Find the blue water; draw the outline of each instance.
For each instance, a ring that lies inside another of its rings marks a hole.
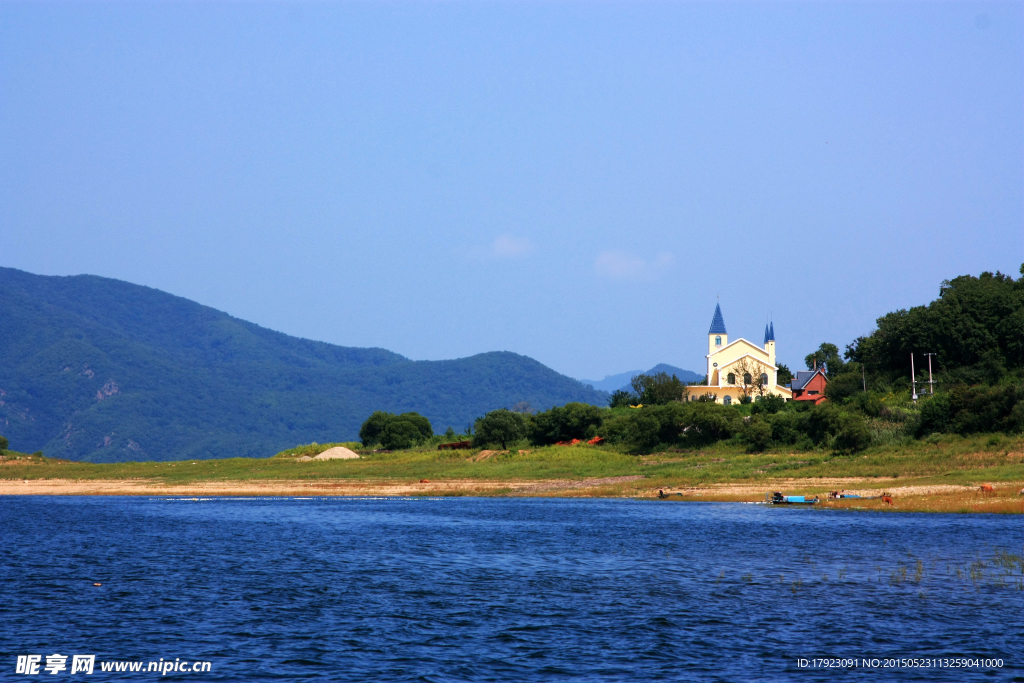
[[[880,514],[727,504],[555,499],[248,499],[183,500],[100,497],[5,497],[0,500],[0,679],[296,681],[823,680],[1024,680],[1024,586],[1019,556],[1024,548],[1024,524],[1018,516]],[[97,666],[91,678],[64,672],[31,677],[14,674],[17,654],[95,654],[98,661],[210,660],[209,673],[103,673]],[[1003,669],[848,669],[841,674],[799,667],[798,659],[811,658],[974,657],[1004,660]]]

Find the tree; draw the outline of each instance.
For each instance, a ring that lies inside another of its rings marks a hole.
[[[6,451],[9,446],[9,442],[6,437],[0,436],[0,451]]]
[[[768,394],[756,400],[751,410],[752,414],[764,413],[769,414],[774,414],[779,412],[785,408],[786,399],[781,396],[773,394]]]
[[[416,424],[406,419],[397,418],[389,421],[386,425],[380,437],[380,443],[385,449],[394,450],[411,448],[422,440],[422,435]]]
[[[841,416],[839,422],[839,428],[835,436],[834,444],[837,450],[851,453],[865,449],[871,443],[871,434],[864,418],[856,414],[846,413]]]
[[[805,357],[805,364],[810,371],[816,367],[824,369],[827,379],[831,379],[844,371],[845,365],[839,353],[838,347],[830,343],[822,343],[818,349]]]
[[[382,411],[374,411],[362,425],[359,432],[359,436],[364,446],[368,447],[379,443],[382,434],[389,421],[395,415]]]
[[[409,412],[398,415],[381,411],[375,411],[361,426],[359,435],[363,445],[368,447],[380,443],[384,448],[391,449],[407,448],[424,441],[433,436],[432,428],[428,419],[416,412]]]
[[[670,376],[664,372],[660,372],[653,375],[642,374],[634,377],[631,383],[641,403],[645,405],[663,405],[670,402],[681,400],[684,386],[682,381],[674,374]]]
[[[512,412],[530,416],[536,412],[528,401],[523,400],[516,403],[510,408]]]
[[[935,371],[950,384],[957,382],[976,383],[999,381],[1003,374],[1024,369],[1024,277],[1017,278],[999,273],[984,272],[979,276],[961,276],[941,283],[938,298],[927,305],[891,312],[877,319],[877,329],[870,335],[856,339],[847,349],[846,358],[865,364],[869,373],[876,373],[890,380],[909,375],[911,353],[934,352]],[[918,372],[924,363],[919,360]],[[1024,264],[1020,274],[1024,276]]]
[[[745,424],[742,431],[742,437],[748,443],[750,451],[759,452],[764,450],[770,445],[772,438],[772,426],[759,416],[756,416]]]
[[[593,437],[604,418],[602,409],[588,404],[578,403],[569,403],[561,407],[556,407],[535,415],[528,429],[530,441],[535,444],[542,445],[575,439],[585,440]]]
[[[416,428],[419,434],[419,441],[425,441],[433,436],[432,426],[427,418],[415,412],[407,412],[399,415],[397,418],[412,423]]]
[[[660,442],[661,422],[646,409],[634,412],[630,417],[629,422],[626,428],[625,440],[637,449],[643,451],[648,451]]]
[[[860,372],[843,372],[830,380],[825,389],[825,395],[829,400],[836,401],[841,401],[849,397],[862,392],[862,377]]]
[[[640,374],[633,377],[630,384],[642,404],[647,405],[662,405],[674,401],[680,401],[683,393],[683,382],[674,374],[670,376],[664,372],[660,372],[653,375]]]
[[[622,390],[616,390],[611,395],[609,402],[609,406],[612,408],[628,407],[639,402],[636,396],[629,392]]]
[[[476,421],[474,440],[475,445],[485,445],[498,442],[503,450],[507,448],[507,444],[521,439],[525,434],[526,426],[523,414],[505,409],[499,409],[488,413]]]
[[[783,386],[791,382],[794,376],[790,369],[786,365],[779,363],[777,367],[777,384]]]
[[[768,391],[767,383],[763,379],[763,375],[767,374],[767,367],[751,358],[744,356],[730,367],[729,377],[734,379],[742,394],[741,403],[749,403],[752,395],[756,392],[760,395],[765,395]]]

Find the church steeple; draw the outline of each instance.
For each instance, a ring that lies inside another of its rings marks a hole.
[[[709,332],[709,354],[713,354],[728,344],[728,337],[722,313],[719,305],[717,304]]]
[[[711,326],[709,330],[709,334],[727,334],[723,316],[719,304],[716,304],[716,307]]]

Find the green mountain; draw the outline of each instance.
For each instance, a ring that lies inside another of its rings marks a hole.
[[[362,421],[375,410],[395,412],[417,411],[428,417],[437,432],[449,426],[461,429],[484,412],[525,400],[538,410],[574,401],[605,404],[606,395],[558,373],[529,358],[508,352],[493,352],[450,361],[413,361],[384,349],[344,347],[291,337],[158,290],[97,276],[48,277],[0,267],[0,431],[18,451],[42,450],[47,456],[98,462],[267,456],[298,443],[355,440]]]

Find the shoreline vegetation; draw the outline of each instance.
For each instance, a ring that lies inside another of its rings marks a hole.
[[[0,458],[0,495],[287,496],[497,496],[622,497],[670,502],[687,501],[761,502],[768,492],[819,496],[822,502],[814,508],[907,512],[1024,513],[1024,437],[998,434],[948,435],[891,446],[876,446],[848,455],[825,450],[797,451],[777,449],[753,453],[724,441],[699,449],[669,449],[637,457],[608,445],[530,446],[510,444],[508,449],[437,450],[433,445],[390,452],[367,449],[358,443],[312,444],[287,450],[271,458],[96,464],[55,459],[7,451]],[[338,445],[359,452],[359,460],[300,460]],[[890,495],[892,507],[880,499],[828,499],[828,491],[844,490],[866,496]]]

